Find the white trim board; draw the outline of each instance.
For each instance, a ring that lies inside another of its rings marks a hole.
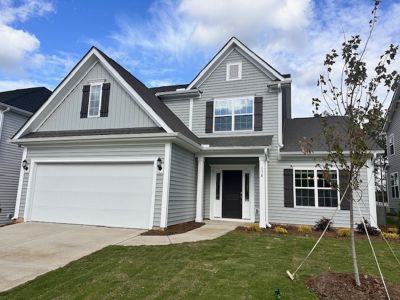
[[[76,157],[72,158],[66,157],[67,158],[47,159],[39,159],[33,158],[30,160],[29,169],[30,169],[29,174],[27,190],[24,211],[24,221],[30,221],[32,207],[32,203],[34,191],[36,176],[36,172],[38,164],[47,163],[45,164],[52,163],[90,163],[149,163],[153,163],[153,175],[151,199],[150,217],[149,228],[147,229],[152,229],[154,225],[154,210],[156,190],[157,167],[157,161],[158,157],[126,157],[122,158],[116,157],[96,157],[92,158],[82,157]]]

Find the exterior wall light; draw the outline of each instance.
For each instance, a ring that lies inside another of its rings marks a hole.
[[[29,166],[28,167],[28,162],[26,159],[22,161],[22,167],[26,172],[28,170]]]
[[[162,159],[159,157],[157,160],[157,165],[158,171],[162,171],[163,166],[162,165]]]

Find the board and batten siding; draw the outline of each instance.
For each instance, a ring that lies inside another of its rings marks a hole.
[[[102,65],[99,61],[88,73],[70,93],[58,107],[37,130],[40,131],[80,130],[95,129],[129,128],[140,127],[153,127],[157,125],[154,122],[148,115],[126,91]],[[80,118],[81,105],[82,99],[82,90],[84,85],[88,85],[91,80],[104,80],[111,83],[110,89],[109,110],[108,117]]]
[[[400,110],[400,106],[398,105],[394,113],[387,134],[388,138],[392,133],[394,136],[394,140],[395,154],[390,156],[389,147],[389,140],[387,141],[388,153],[388,161],[389,163],[387,171],[387,182],[388,188],[387,186],[389,205],[390,209],[400,210],[400,199],[396,199],[392,197],[391,191],[390,180],[390,174],[396,172],[400,175]]]
[[[258,221],[259,219],[259,158],[248,158],[244,157],[242,158],[206,158],[205,162],[203,198],[204,199],[203,208],[203,217],[207,219],[210,218],[210,188],[211,184],[210,180],[211,176],[211,169],[210,165],[255,165],[254,174],[254,187],[253,185],[254,193],[254,198],[255,220]]]
[[[10,143],[10,140],[26,121],[27,117],[16,113],[12,111],[3,113],[3,121],[0,125],[0,206],[1,210],[0,215],[0,224],[5,224],[11,221],[9,217],[10,213],[13,218],[17,193],[23,148],[18,147],[18,145]]]
[[[165,148],[165,144],[151,144],[147,143],[144,145],[138,143],[128,142],[115,142],[113,143],[76,143],[72,145],[58,145],[54,144],[50,145],[36,146],[33,145],[28,148],[27,159],[29,163],[33,159],[49,159],[80,158],[113,157],[123,158],[146,157],[152,158],[159,157],[164,161]],[[153,226],[160,226],[161,206],[162,193],[163,175],[162,173],[157,172],[155,196],[154,217]],[[29,173],[25,173],[22,188],[21,202],[20,204],[19,217],[23,218],[24,216],[25,205],[29,178]]]
[[[314,225],[316,221],[323,217],[330,218],[335,208],[309,207],[284,207],[284,183],[283,170],[297,167],[306,169],[315,167],[317,163],[322,163],[322,161],[313,161],[311,156],[303,156],[303,157],[278,160],[278,155],[277,148],[274,146],[270,153],[268,173],[268,181],[269,201],[268,205],[269,211],[269,219],[270,223],[296,224],[303,224]],[[362,213],[367,220],[371,220],[370,216],[368,188],[367,169],[363,168],[361,171],[361,177],[362,183],[360,189],[363,192],[353,192],[354,198],[357,199],[361,196],[363,202],[359,203]],[[333,221],[333,226],[338,227],[349,227],[349,211],[339,209]],[[356,207],[355,214],[355,222],[359,223],[361,219]]]
[[[169,197],[168,214],[168,226],[195,220],[196,212],[196,196],[197,174],[197,163],[194,154],[175,144],[172,144],[171,165]]]
[[[277,89],[269,91],[267,84],[271,82],[271,79],[236,49],[235,49],[228,55],[227,55],[217,68],[211,73],[207,79],[198,86],[202,93],[201,98],[193,99],[193,115],[192,128],[194,133],[200,136],[205,135],[205,124],[206,102],[221,98],[232,98],[244,96],[259,96],[263,97],[263,130],[257,133],[274,134],[277,132],[278,124],[278,94]],[[242,80],[226,81],[226,64],[238,61],[242,61]],[[237,133],[246,134],[250,132],[234,132]],[[219,131],[219,135],[224,134]]]

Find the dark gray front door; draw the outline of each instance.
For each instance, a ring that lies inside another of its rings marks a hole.
[[[222,218],[233,218],[242,219],[242,171],[233,170],[231,171],[223,171],[222,190]]]

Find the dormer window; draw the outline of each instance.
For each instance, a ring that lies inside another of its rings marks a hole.
[[[226,78],[227,82],[228,81],[240,80],[242,77],[242,62],[236,62],[232,63],[227,63]]]
[[[99,117],[100,115],[101,99],[102,87],[102,83],[92,83],[90,86],[89,100],[88,107],[88,117]]]

